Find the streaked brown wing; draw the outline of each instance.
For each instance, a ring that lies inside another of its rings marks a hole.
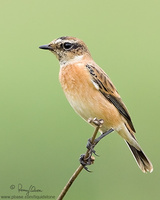
[[[96,84],[99,90],[106,99],[116,107],[119,112],[127,121],[131,129],[135,132],[134,126],[133,125],[129,114],[126,107],[123,102],[121,98],[116,89],[107,75],[104,71],[99,68],[95,67],[92,65],[87,64],[86,67],[90,74],[94,83],[95,84]]]

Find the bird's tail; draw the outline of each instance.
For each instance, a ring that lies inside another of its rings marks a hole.
[[[145,173],[149,171],[151,173],[153,171],[153,167],[151,162],[150,161],[147,157],[142,150],[143,149],[138,150],[134,147],[131,145],[126,141],[126,142],[134,157],[139,167],[142,171],[143,172]]]

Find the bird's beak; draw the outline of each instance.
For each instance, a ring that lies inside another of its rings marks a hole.
[[[39,47],[40,49],[49,50],[53,50],[51,46],[47,44],[48,45],[43,45]]]

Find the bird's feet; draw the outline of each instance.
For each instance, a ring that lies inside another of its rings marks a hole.
[[[91,139],[92,138],[88,139],[88,141],[86,147],[89,151],[89,154],[92,155],[92,153],[97,156],[98,156],[96,153],[95,149],[94,151],[95,146],[97,143],[96,142],[96,138],[92,144]]]
[[[93,164],[95,159],[92,155],[89,155],[87,158],[85,154],[82,154],[80,157],[79,162],[80,160],[80,163],[86,171],[91,172],[86,166],[89,165]]]
[[[86,147],[88,150],[88,156],[87,156],[84,154],[81,155],[79,161],[80,159],[80,162],[86,171],[87,170],[88,172],[92,172],[85,166],[93,164],[95,159],[92,155],[93,154],[97,156],[98,156],[96,153],[95,149],[94,151],[95,143],[91,143],[91,139],[88,139],[87,145]]]
[[[112,128],[102,134],[97,138],[95,139],[97,133],[99,129],[102,125],[103,124],[103,120],[99,120],[96,118],[92,119],[87,120],[89,121],[89,122],[94,124],[96,126],[95,135],[91,136],[93,137],[89,139],[88,140],[86,148],[88,149],[86,153],[81,155],[79,161],[80,159],[80,162],[84,168],[85,169],[89,172],[92,172],[85,166],[89,165],[93,164],[93,163],[95,159],[92,155],[93,154],[97,156],[96,151],[94,149],[98,142],[104,137],[110,133],[114,131],[114,129],[112,129]]]
[[[95,145],[94,141],[97,133],[99,129],[102,125],[103,124],[103,120],[100,119],[99,121],[97,118],[91,119],[91,118],[87,121],[90,123],[95,125],[93,126],[97,126],[96,127],[95,131],[91,139],[88,140],[86,148],[88,149],[86,153],[87,154],[83,154],[81,155],[79,161],[80,159],[80,162],[84,168],[85,169],[89,172],[91,171],[85,166],[89,165],[93,164],[93,163],[95,159],[92,155],[94,152],[95,156],[96,154],[94,149]]]

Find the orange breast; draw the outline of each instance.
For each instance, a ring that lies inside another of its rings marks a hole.
[[[102,128],[104,131],[109,128],[114,128],[118,127],[121,123],[121,117],[119,113],[113,104],[112,104],[95,88],[91,80],[90,74],[88,72],[84,64],[78,63],[79,64],[74,64],[66,66],[61,68],[59,76],[59,79],[65,94],[69,102],[74,109],[80,116],[86,120],[91,117],[92,118],[96,117],[96,118],[104,120],[104,124]]]

